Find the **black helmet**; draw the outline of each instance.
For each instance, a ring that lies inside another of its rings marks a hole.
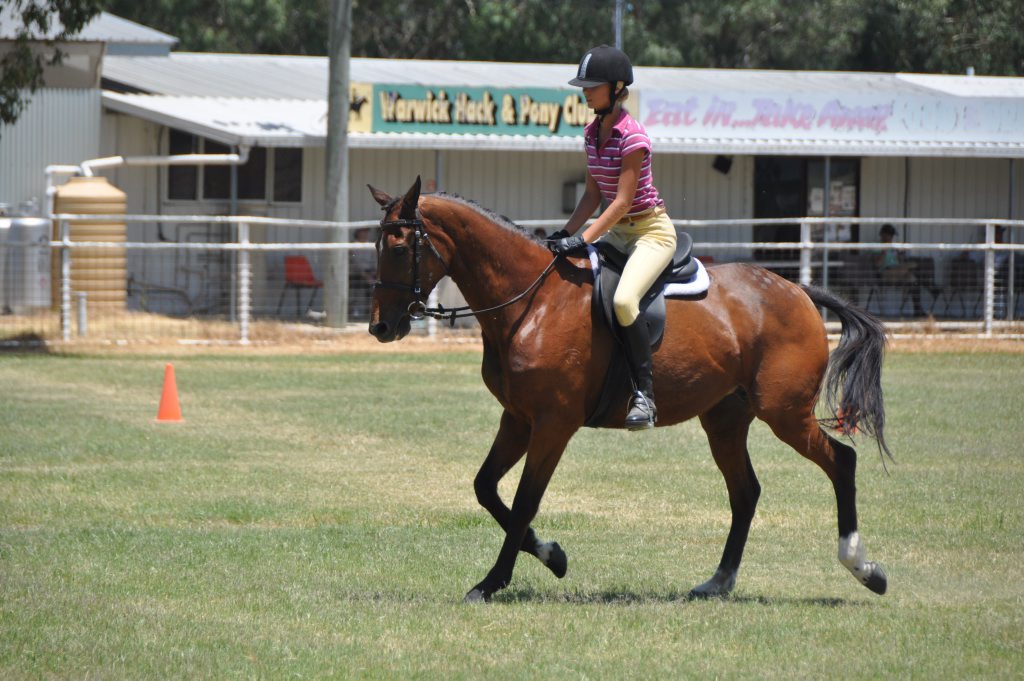
[[[580,61],[576,78],[569,81],[569,85],[580,87],[592,87],[606,83],[610,83],[614,86],[619,80],[628,86],[633,82],[632,66],[628,57],[622,50],[606,45],[602,45],[589,50]]]

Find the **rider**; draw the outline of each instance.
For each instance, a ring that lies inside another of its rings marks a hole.
[[[630,431],[651,428],[656,420],[656,408],[654,403],[650,336],[646,322],[639,308],[639,301],[672,259],[676,249],[676,232],[652,179],[651,142],[643,126],[622,107],[633,79],[632,67],[627,55],[619,49],[603,45],[590,49],[581,59],[576,77],[568,84],[581,87],[588,105],[598,117],[585,128],[584,141],[587,163],[586,190],[564,229],[550,237],[549,248],[557,255],[573,254],[599,238],[629,256],[612,301],[616,318],[621,328],[635,387],[625,425]],[[608,205],[593,223],[584,228],[586,222],[600,206],[603,197]]]

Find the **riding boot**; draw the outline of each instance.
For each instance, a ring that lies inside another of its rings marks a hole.
[[[649,329],[642,313],[633,324],[621,328],[626,350],[626,354],[633,378],[635,388],[625,422],[627,430],[641,430],[653,427],[656,421],[657,415],[653,394],[652,357]]]

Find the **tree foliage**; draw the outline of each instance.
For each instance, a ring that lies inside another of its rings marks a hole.
[[[46,65],[59,64],[64,54],[55,47],[56,43],[80,31],[100,10],[100,0],[5,0],[9,13],[18,23],[12,43],[0,59],[0,121],[6,124],[13,124],[28,103],[32,94],[43,85],[43,72]],[[59,27],[52,39],[44,42],[46,50],[32,50],[32,44],[37,37],[50,35],[55,19]]]
[[[985,75],[1024,75],[1024,2],[1018,0],[669,0],[635,0],[627,4],[624,26],[624,46],[636,64],[698,67],[963,73],[969,65]],[[490,61],[575,62],[589,46],[613,42],[613,0],[355,0],[353,14],[352,56],[433,59],[469,59]],[[312,55],[326,55],[330,0],[48,0],[26,0],[40,5],[102,3],[108,11],[177,36],[180,50]]]

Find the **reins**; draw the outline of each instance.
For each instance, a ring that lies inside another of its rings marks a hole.
[[[514,304],[528,295],[538,286],[554,267],[558,259],[553,257],[551,261],[530,286],[506,302],[480,310],[474,310],[469,306],[446,308],[442,305],[427,308],[420,279],[421,250],[424,241],[444,268],[446,275],[451,276],[450,268],[433,243],[425,229],[422,219],[418,217],[414,219],[381,220],[380,228],[409,226],[414,227],[412,284],[386,282],[378,279],[374,284],[374,288],[388,288],[412,292],[416,299],[409,306],[407,313],[412,320],[419,320],[428,317],[441,320],[448,319],[450,327],[454,327],[456,320],[494,312]]]

